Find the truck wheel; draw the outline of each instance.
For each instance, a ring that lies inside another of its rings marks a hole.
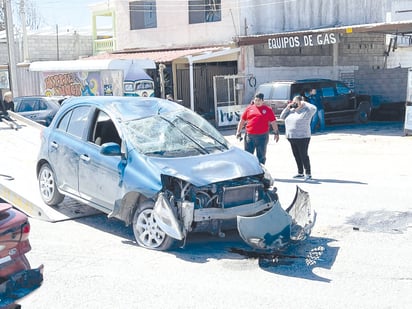
[[[38,176],[38,180],[40,192],[42,198],[45,203],[50,206],[55,206],[62,202],[65,196],[59,192],[56,184],[54,172],[48,163],[46,163],[41,166]]]
[[[177,240],[167,235],[157,224],[153,214],[153,205],[150,203],[145,203],[138,207],[135,211],[133,218],[132,225],[135,238],[137,243],[142,247],[149,249],[161,251],[166,251],[170,249],[176,245]]]
[[[354,123],[360,123],[364,124],[369,122],[371,113],[371,106],[369,102],[361,102],[355,115],[354,121],[356,122]]]

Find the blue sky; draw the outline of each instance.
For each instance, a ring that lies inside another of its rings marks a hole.
[[[57,25],[62,26],[72,26],[76,28],[91,27],[91,11],[87,5],[105,2],[104,0],[32,0],[33,3],[37,8],[43,19],[43,26],[53,26]]]

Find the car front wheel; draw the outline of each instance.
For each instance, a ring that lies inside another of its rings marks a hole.
[[[165,233],[158,225],[154,216],[153,205],[147,204],[137,208],[133,217],[133,230],[135,238],[139,246],[149,249],[161,251],[165,251],[171,249],[176,244],[176,240]]]
[[[45,203],[50,206],[55,206],[62,202],[65,196],[59,192],[56,184],[54,172],[51,168],[49,164],[45,163],[40,169],[38,177],[38,180],[40,192],[42,198]]]

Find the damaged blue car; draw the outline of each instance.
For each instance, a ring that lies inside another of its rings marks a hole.
[[[303,239],[309,234],[314,222],[314,215],[310,208],[310,201],[307,193],[298,188],[294,203],[286,211],[281,207],[271,176],[254,156],[232,145],[206,120],[194,112],[174,102],[158,98],[118,97],[79,97],[67,99],[54,118],[50,126],[42,130],[40,150],[36,169],[40,193],[45,203],[52,206],[58,205],[68,196],[99,210],[132,226],[137,244],[148,249],[159,250],[168,250],[176,246],[183,246],[189,233],[207,232],[224,237],[224,231],[237,228],[241,237],[252,247],[264,250],[280,249],[292,242]]]

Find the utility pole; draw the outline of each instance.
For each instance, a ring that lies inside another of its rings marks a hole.
[[[29,62],[28,42],[27,38],[26,21],[25,1],[24,0],[20,0],[20,8],[19,8],[21,23],[22,28],[23,44],[23,58],[25,63]]]
[[[18,96],[17,79],[17,74],[15,54],[15,42],[14,38],[13,25],[11,5],[11,0],[3,0],[5,13],[6,27],[6,33],[8,46],[8,50],[9,64],[8,63],[9,73],[10,89],[15,97]]]

